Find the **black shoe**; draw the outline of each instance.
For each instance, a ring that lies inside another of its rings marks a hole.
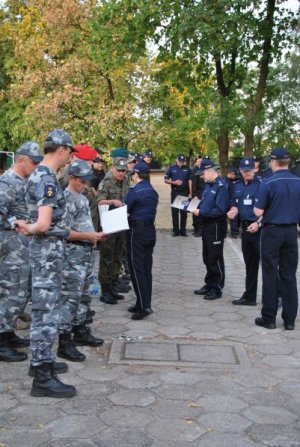
[[[294,330],[295,328],[295,324],[293,323],[288,323],[290,324],[284,323],[284,326],[285,330]]]
[[[82,346],[98,347],[103,345],[104,341],[103,339],[94,337],[91,333],[89,328],[82,324],[83,325],[74,326],[73,330],[74,334],[74,338],[73,338],[75,345]]]
[[[18,348],[29,347],[30,343],[30,340],[28,339],[23,339],[16,335],[14,331],[10,331],[12,332],[7,332],[7,340],[9,345],[13,348]]]
[[[96,313],[95,310],[91,310],[89,307],[86,313],[86,318],[93,318],[91,317],[95,316]]]
[[[179,236],[179,232],[177,232],[173,231],[172,236],[173,237],[178,237]]]
[[[242,297],[240,299],[234,300],[233,299],[232,304],[237,305],[252,306],[256,306],[257,303],[254,301],[250,301]]]
[[[125,283],[121,281],[118,281],[112,284],[112,290],[113,288],[114,292],[121,293],[128,293],[132,288],[127,282],[125,285]]]
[[[140,307],[137,306],[137,305],[133,305],[128,308],[128,312],[135,313],[139,312],[141,310]]]
[[[0,333],[0,361],[11,362],[18,362],[23,361],[27,359],[27,354],[22,352],[19,352],[12,348],[8,341],[8,337],[7,334],[9,333]]]
[[[193,234],[195,235],[193,236],[198,237],[202,237],[202,230],[199,230]]]
[[[85,360],[85,355],[78,351],[72,338],[71,337],[71,333],[66,332],[59,335],[59,343],[57,352],[57,356],[64,359],[75,362],[81,362]]]
[[[140,310],[132,315],[131,319],[134,320],[139,320],[143,319],[147,317],[153,313],[152,309],[149,308],[149,309]]]
[[[184,237],[188,237],[188,234],[187,236],[186,231],[180,231],[180,236]]]
[[[65,384],[60,381],[56,376],[54,372],[52,363],[42,363],[44,364],[34,367],[33,366],[33,371],[34,377],[31,390],[30,395],[34,397],[44,397],[63,398],[67,398],[72,397],[76,394],[76,390],[74,386]]]
[[[52,363],[54,374],[63,374],[67,372],[68,370],[68,366],[66,363],[62,362],[57,362],[55,361]],[[35,377],[35,366],[34,368],[31,364],[28,371],[28,375],[31,377]]]
[[[109,294],[108,295],[105,291],[100,297],[100,301],[104,303],[113,305],[118,303],[118,301]]]
[[[263,327],[267,329],[276,329],[276,324],[271,322],[269,323],[264,321],[262,317],[257,317],[255,320],[255,324],[258,326]]]
[[[124,296],[119,294],[118,291],[120,290],[116,288],[117,287],[111,286],[110,291],[110,295],[111,295],[113,299],[118,300],[124,300]]]
[[[194,294],[199,295],[206,295],[209,291],[209,289],[206,285],[202,287],[202,288],[194,290]]]
[[[239,234],[231,234],[231,238],[236,239],[238,239]]]
[[[214,290],[216,289],[211,289],[204,297],[205,300],[214,300],[222,297],[222,292],[220,291]]]

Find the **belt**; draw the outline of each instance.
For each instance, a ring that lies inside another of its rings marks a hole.
[[[77,245],[85,247],[90,247],[91,249],[91,244],[90,242],[80,241],[67,241],[67,244],[70,245]]]
[[[145,221],[139,220],[133,220],[129,221],[129,226],[132,227],[143,226],[141,227],[154,226],[154,220],[149,220]]]
[[[263,226],[266,227],[268,226],[273,227],[284,227],[293,226],[297,226],[297,223],[285,224],[275,224],[267,223],[263,223]]]

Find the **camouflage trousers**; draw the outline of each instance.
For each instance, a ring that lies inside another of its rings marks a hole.
[[[29,282],[30,272],[28,247],[29,243],[29,238],[13,230],[4,230],[0,232],[0,319],[0,333],[13,331],[15,327],[15,322],[22,313],[26,305],[29,294]]]
[[[124,258],[125,242],[125,235],[123,231],[119,233],[111,234],[106,240],[100,243],[100,256],[99,279],[100,283],[103,284],[111,283],[117,280],[122,267]]]
[[[62,301],[59,328],[59,332],[70,332],[73,326],[82,324],[86,319],[86,313],[88,309],[91,298],[93,282],[92,276],[93,276],[94,255],[91,244],[81,245],[67,241],[64,262],[62,287],[61,291]]]
[[[30,258],[30,263],[32,271],[32,319],[30,335],[30,346],[32,354],[32,365],[37,366],[43,363],[49,363],[54,361],[55,357],[52,348],[57,336],[62,298],[61,297],[61,286],[63,274],[63,265],[65,249],[65,240],[54,236],[32,236],[29,246]]]

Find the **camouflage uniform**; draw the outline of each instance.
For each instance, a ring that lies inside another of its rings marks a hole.
[[[33,235],[29,244],[30,258],[30,263],[32,271],[32,320],[30,337],[31,339],[32,365],[36,366],[54,361],[55,356],[51,349],[56,337],[60,315],[61,299],[61,287],[65,246],[65,240],[70,233],[65,200],[54,172],[47,166],[39,165],[29,179],[27,189],[27,198],[29,218],[32,222],[36,222],[38,218],[38,206],[53,206],[52,222],[49,230],[42,235]]]
[[[28,219],[27,207],[25,199],[25,191],[27,179],[21,177],[12,171],[8,171],[0,177],[0,260],[1,264],[0,275],[0,333],[9,332],[14,331],[14,324],[16,320],[22,313],[26,304],[28,296],[29,276],[30,272],[28,247],[29,243],[29,238],[14,230],[12,222],[15,219]]]
[[[125,236],[123,231],[119,233],[111,234],[105,241],[101,242],[100,247],[101,254],[100,259],[99,278],[100,284],[108,284],[117,280],[122,266],[124,256],[125,244]],[[129,183],[126,176],[123,181],[118,181],[113,177],[111,172],[108,172],[103,181],[99,186],[101,188],[98,197],[99,201],[104,200],[111,200],[115,199],[123,201],[129,189]]]
[[[92,278],[93,274],[94,256],[91,243],[82,241],[68,241],[66,245],[63,280],[61,293],[63,302],[61,312],[61,320],[59,326],[59,332],[70,332],[73,325],[79,325],[84,323],[86,318],[87,306],[91,299],[91,290],[93,283]],[[64,192],[69,216],[71,220],[70,225],[72,230],[79,232],[94,232],[90,209],[88,200],[83,194],[71,191],[67,188]]]

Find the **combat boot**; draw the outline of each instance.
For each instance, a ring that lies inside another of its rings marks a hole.
[[[87,346],[96,347],[100,346],[104,343],[104,339],[94,337],[91,333],[90,328],[89,328],[84,324],[80,324],[82,325],[74,326],[73,330],[74,334],[74,338],[73,338],[75,345],[82,346]]]
[[[22,339],[13,331],[7,333],[7,338],[9,345],[13,348],[17,348],[28,347],[30,344],[30,340],[28,339]]]
[[[108,304],[116,304],[118,303],[117,299],[116,299],[112,296],[110,288],[110,284],[104,283],[100,285],[102,286],[101,287],[102,293],[100,297],[100,301],[105,303]]]
[[[19,352],[12,348],[9,343],[8,338],[8,333],[0,333],[0,361],[12,362],[16,362],[23,361],[27,359],[27,354],[22,352]]]
[[[113,287],[115,292],[120,293],[128,293],[132,288],[129,284],[125,284],[122,280],[118,280],[115,282],[113,282]]]
[[[34,377],[31,390],[30,395],[34,397],[45,397],[62,398],[66,398],[73,397],[76,393],[75,387],[71,385],[67,385],[63,383],[55,376],[52,363],[44,363],[41,365],[33,367],[33,371]]]
[[[110,293],[113,298],[117,300],[124,300],[124,296],[119,294],[118,292],[120,291],[114,283],[111,283],[109,286]]]
[[[63,374],[67,372],[68,370],[68,366],[66,363],[62,362],[57,362],[55,361],[52,363],[54,374]],[[33,377],[35,377],[35,366],[34,368],[31,364],[28,371],[28,376]]]
[[[85,355],[78,351],[72,338],[71,337],[71,333],[67,332],[65,332],[59,335],[59,342],[57,354],[58,357],[63,358],[70,361],[77,362],[81,362],[85,360]]]

